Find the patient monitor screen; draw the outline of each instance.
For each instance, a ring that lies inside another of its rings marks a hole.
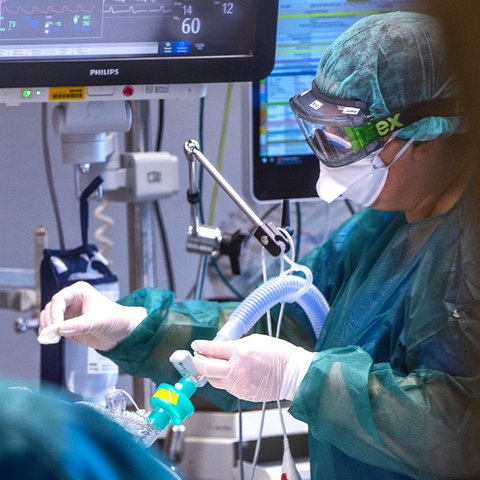
[[[101,57],[152,56],[174,56],[245,55],[251,53],[255,32],[251,27],[255,20],[254,0],[232,1],[203,1],[199,7],[199,1],[153,0],[51,0],[47,2],[40,0],[2,0],[0,20],[0,58],[5,59]]]
[[[0,0],[0,88],[28,86],[40,87],[76,85],[165,84],[246,81],[263,78],[270,73],[273,65],[278,7],[278,0],[127,0]]]

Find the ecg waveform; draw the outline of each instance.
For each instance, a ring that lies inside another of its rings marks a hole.
[[[7,1],[3,2],[6,6],[2,6],[1,11],[2,15],[27,16],[44,15],[50,15],[70,13],[77,14],[91,14],[95,11],[95,6],[88,8],[78,5],[74,7],[64,5],[57,7],[50,5],[43,7],[34,6],[30,8],[26,8],[22,6],[15,8],[10,8],[6,5]]]
[[[110,15],[114,16],[121,15],[143,15],[170,16],[174,10],[173,2],[158,0],[112,0],[105,2],[103,11],[106,16]],[[179,2],[176,2],[178,8]]]

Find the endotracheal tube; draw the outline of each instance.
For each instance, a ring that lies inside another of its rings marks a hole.
[[[206,385],[206,378],[197,372],[193,364],[193,358],[189,351],[178,350],[171,355],[170,360],[182,377],[175,385],[161,383],[150,400],[152,411],[147,415],[139,409],[134,413],[126,409],[128,394],[122,390],[113,390],[106,395],[106,408],[84,402],[80,402],[100,411],[108,418],[119,424],[133,436],[136,440],[147,448],[151,446],[161,433],[169,424],[180,425],[193,414],[194,408],[190,398],[198,388]],[[234,311],[227,322],[219,331],[214,340],[233,340],[239,338],[249,331],[266,312],[277,303],[296,302],[302,307],[310,320],[314,332],[317,336],[322,327],[329,308],[323,296],[311,282],[311,277],[307,273],[305,278],[295,275],[284,274],[267,281],[250,294]],[[304,267],[300,267],[303,274],[307,271]]]

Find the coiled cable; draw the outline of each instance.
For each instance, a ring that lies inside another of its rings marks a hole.
[[[102,222],[101,226],[96,229],[94,233],[94,237],[95,241],[98,246],[100,254],[107,258],[107,255],[113,250],[114,242],[105,234],[114,226],[114,221],[112,217],[108,216],[105,212],[110,206],[111,202],[105,200],[97,206],[94,210],[93,215],[98,221]]]

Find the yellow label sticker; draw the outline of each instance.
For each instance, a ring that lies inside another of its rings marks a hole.
[[[49,101],[67,101],[84,100],[86,97],[86,87],[50,87],[49,90]]]
[[[170,404],[175,405],[179,402],[178,401],[179,395],[172,391],[167,389],[162,388],[162,389],[157,390],[154,394],[154,396],[159,398]]]

